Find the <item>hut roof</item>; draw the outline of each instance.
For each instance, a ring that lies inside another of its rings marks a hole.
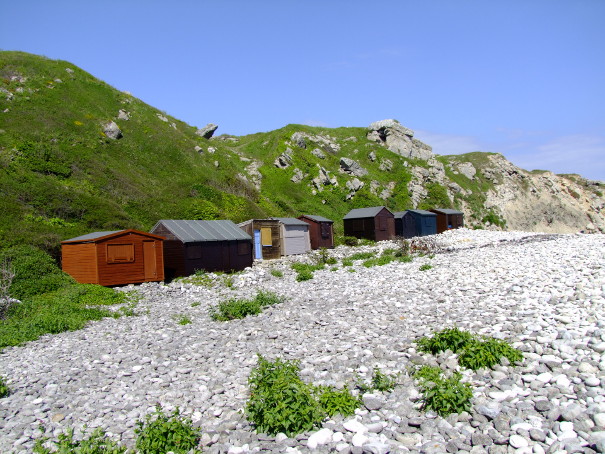
[[[374,207],[362,208],[353,209],[342,218],[345,219],[368,218],[375,217],[381,210],[386,209],[390,212],[387,208],[383,206],[378,207]]]
[[[434,208],[436,209],[432,209],[436,212],[444,214],[462,214],[464,213],[458,210],[450,209]]]
[[[412,209],[408,210],[394,213],[395,217],[399,218],[404,216],[407,212],[409,212],[424,216],[432,216],[433,218],[437,214],[426,210]]]
[[[274,217],[270,219],[272,219],[276,220],[285,225],[296,225],[307,226],[308,228],[308,224],[298,219],[289,217]]]
[[[302,215],[307,218],[308,218],[317,222],[328,222],[333,223],[334,221],[324,217],[317,215]]]
[[[154,229],[160,224],[162,224],[175,235],[178,239],[184,243],[198,242],[203,241],[222,241],[245,240],[251,240],[250,236],[237,226],[230,220],[159,220]]]
[[[76,237],[66,240],[62,241],[62,243],[79,242],[92,242],[103,239],[128,233],[136,233],[142,235],[160,239],[164,240],[164,237],[157,235],[132,229],[125,229],[127,230],[109,231],[104,231],[94,232]]]

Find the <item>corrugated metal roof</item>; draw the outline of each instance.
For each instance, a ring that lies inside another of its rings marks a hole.
[[[295,218],[287,217],[274,217],[270,219],[276,220],[285,225],[296,225],[307,226],[310,224],[305,223],[305,222]]]
[[[373,207],[353,209],[342,218],[344,219],[367,218],[374,217],[382,210],[387,208],[383,206],[378,207]],[[386,210],[391,212],[388,209]]]
[[[334,221],[324,217],[317,215],[304,215],[304,216],[317,222],[329,222],[333,223]]]
[[[92,240],[100,238],[118,233],[123,231],[124,230],[119,230],[117,231],[105,231],[95,232],[87,234],[66,240],[63,241],[83,241]]]
[[[434,210],[444,214],[463,214],[463,212],[457,210],[451,209],[447,209],[435,208]]]
[[[162,224],[184,243],[204,241],[222,241],[245,240],[251,240],[251,236],[249,235],[229,220],[161,220],[155,225],[154,229],[160,224]]]

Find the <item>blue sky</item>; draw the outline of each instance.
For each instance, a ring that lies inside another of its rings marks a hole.
[[[194,126],[218,123],[218,133],[241,135],[276,129],[293,122],[330,127],[368,125],[374,121],[393,117],[412,130],[438,154],[455,154],[476,151],[499,152],[524,169],[545,169],[560,173],[578,173],[588,178],[605,180],[605,0],[432,0],[404,1],[309,0],[135,1],[36,1],[0,2],[0,49],[25,51],[71,62],[97,77]]]

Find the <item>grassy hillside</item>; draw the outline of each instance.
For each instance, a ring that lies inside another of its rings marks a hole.
[[[5,247],[17,244],[31,244],[57,255],[61,240],[92,231],[126,228],[149,229],[160,218],[214,219],[224,218],[240,221],[253,217],[310,213],[323,215],[338,220],[351,208],[385,204],[394,209],[410,208],[406,185],[410,177],[405,167],[406,160],[365,139],[365,128],[328,129],[291,124],[279,130],[242,137],[218,136],[209,140],[195,135],[197,129],[171,117],[124,92],[120,92],[70,63],[18,52],[0,52],[0,207],[5,221],[0,226],[0,243]],[[353,177],[338,172],[339,161],[342,156],[352,157],[370,172],[363,180],[367,184],[349,201],[345,201],[348,190],[344,184]],[[325,159],[317,157],[309,152],[324,145],[309,141],[305,150],[289,142],[293,132],[327,136],[341,147],[337,152],[324,146]],[[318,175],[320,165],[328,169],[338,182],[313,196],[311,180]],[[292,165],[286,169],[277,169],[272,163],[288,146],[293,150]],[[114,120],[124,136],[116,140],[104,136],[104,125]],[[257,166],[262,177],[260,189],[255,187],[249,172],[251,163]],[[390,183],[396,186],[393,196],[385,201],[375,194]],[[394,167],[387,173],[378,169],[382,158],[392,159]],[[290,181],[296,167],[306,175],[301,184]],[[377,159],[373,162],[367,157],[373,150]],[[120,110],[127,114],[128,119],[119,119]],[[377,190],[369,190],[372,179]]]

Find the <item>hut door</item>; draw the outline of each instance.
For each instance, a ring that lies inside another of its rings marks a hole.
[[[262,259],[261,235],[261,230],[254,230],[254,255],[255,259]]]
[[[144,241],[143,244],[144,274],[146,280],[151,279],[157,278],[157,271],[156,258],[155,243],[154,241]]]

